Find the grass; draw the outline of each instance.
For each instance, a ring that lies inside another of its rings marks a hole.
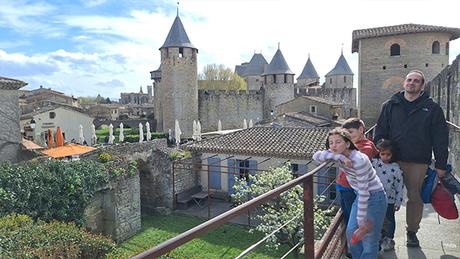
[[[248,247],[259,240],[264,236],[260,233],[249,233],[248,228],[246,227],[234,224],[227,224],[213,230],[202,236],[193,240],[170,252],[165,258],[233,258],[237,256]],[[141,232],[119,245],[112,253],[108,255],[108,258],[129,258],[159,244],[164,241],[190,229],[205,221],[197,217],[174,214],[166,216],[150,216],[142,218],[142,228]],[[244,258],[279,258],[288,250],[286,246],[282,246],[279,250],[268,249],[262,245]]]

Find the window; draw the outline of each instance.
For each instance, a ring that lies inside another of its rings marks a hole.
[[[426,62],[425,67],[428,67],[430,65],[427,63]]]
[[[343,81],[344,79],[344,83],[346,83],[346,76],[344,76]]]
[[[399,56],[400,54],[400,45],[398,44],[393,44],[392,46],[391,44],[390,51],[390,56]]]
[[[330,78],[329,83],[332,84],[332,78]]]
[[[386,66],[383,66],[383,70],[386,70]]]
[[[240,179],[245,178],[246,181],[249,182],[249,160],[236,160],[237,164],[239,167],[239,177]]]
[[[179,58],[182,58],[183,56],[183,48],[179,48]]]
[[[284,83],[287,83],[287,74],[285,74],[284,77]]]
[[[406,63],[404,66],[404,68],[407,68],[408,67]]]
[[[310,107],[310,113],[316,113],[317,111],[316,106],[312,105]]]
[[[276,75],[273,75],[273,83],[277,84],[276,83]]]
[[[267,76],[264,76],[264,84],[267,84]]]
[[[54,119],[56,116],[55,112],[50,112],[49,114],[49,118],[52,119]]]
[[[440,45],[439,41],[434,41],[432,45],[432,54],[440,54]]]
[[[299,165],[294,163],[292,164],[291,165],[291,170],[294,175],[296,175],[298,173],[299,169]]]
[[[446,55],[449,55],[449,42],[446,42]]]

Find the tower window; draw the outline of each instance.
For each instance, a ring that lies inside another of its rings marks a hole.
[[[432,45],[432,54],[439,54],[440,52],[440,45],[439,41],[434,41]]]
[[[344,79],[344,83],[346,83],[346,76],[344,76],[343,81]]]
[[[430,65],[427,63],[424,65],[427,67]]]
[[[310,107],[310,113],[316,113],[316,106],[312,105]]]
[[[331,77],[329,81],[330,83],[331,85],[332,83],[332,79]]]
[[[386,66],[381,67],[384,69],[382,70],[386,70]]]
[[[404,66],[404,68],[407,68],[408,67],[406,63]]]
[[[183,56],[183,48],[179,48],[179,57],[182,58]]]
[[[273,75],[273,83],[277,84],[275,83],[277,83],[276,80],[276,75]]]
[[[287,83],[287,74],[285,74],[284,77],[284,83]]]
[[[390,51],[390,56],[400,56],[400,45],[398,44],[393,44],[392,46],[391,44]]]
[[[446,55],[449,55],[449,42],[446,42]]]

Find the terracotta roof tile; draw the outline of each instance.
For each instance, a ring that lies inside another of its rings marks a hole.
[[[189,150],[208,153],[229,154],[270,157],[274,157],[288,159],[310,159],[316,150],[325,149],[325,141],[329,128],[288,128],[254,127],[214,138],[192,143],[184,146],[184,148]]]

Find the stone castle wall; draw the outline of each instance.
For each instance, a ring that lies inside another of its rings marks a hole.
[[[430,94],[434,101],[440,104],[444,111],[447,120],[456,126],[450,126],[449,139],[450,148],[449,157],[449,162],[453,164],[457,172],[460,167],[460,127],[460,102],[460,55],[458,55],[451,65],[442,70],[438,75],[428,82],[425,89],[430,92]]]
[[[2,136],[0,138],[0,162],[7,161],[16,162],[20,156],[20,152],[21,138],[19,118],[20,114],[18,95],[18,90],[0,90],[0,131]]]
[[[375,124],[382,105],[392,94],[401,90],[404,78],[409,71],[415,69],[422,70],[429,81],[448,65],[448,56],[446,53],[446,45],[449,41],[450,36],[445,33],[417,33],[364,39],[360,40],[359,53],[359,97],[358,108],[360,111],[360,117],[369,125]],[[400,56],[390,56],[390,46],[395,43],[400,45]],[[432,45],[434,41],[439,41],[440,45],[440,54],[432,54]]]
[[[202,127],[202,132],[213,131],[217,130],[218,120],[221,120],[223,129],[227,129],[242,128],[244,118],[248,123],[251,118],[255,124],[255,122],[263,119],[263,92],[259,91],[238,91],[199,91],[199,116]]]

